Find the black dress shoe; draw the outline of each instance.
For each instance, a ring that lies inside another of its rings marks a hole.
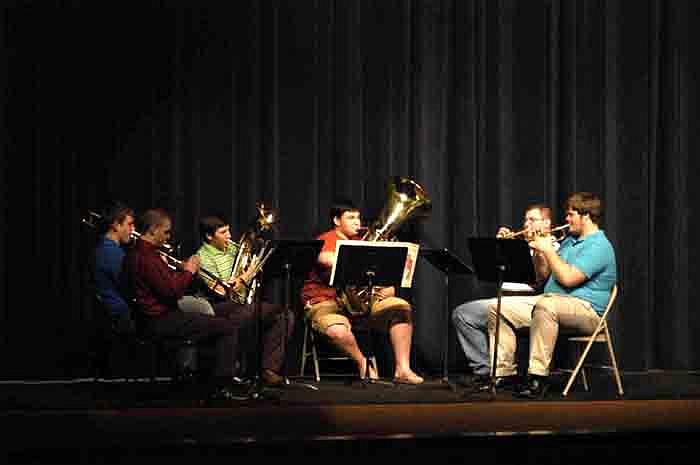
[[[528,375],[527,384],[521,389],[516,392],[516,396],[520,398],[533,399],[538,400],[544,398],[549,386],[547,381],[547,377],[535,375]]]
[[[516,375],[510,375],[508,376],[497,377],[495,385],[496,389],[507,391],[516,391],[522,388],[521,379]]]
[[[221,401],[243,400],[247,400],[249,396],[248,396],[247,392],[242,391],[234,386],[226,386],[218,389],[210,396],[210,400]]]
[[[498,390],[513,391],[520,389],[520,383],[519,379],[516,375],[497,377],[494,383],[490,375],[474,375],[469,383],[463,381],[463,385],[474,392],[482,392],[489,391],[492,387]]]
[[[475,375],[472,380],[471,389],[474,392],[481,392],[488,391],[491,387],[491,379],[490,375]]]

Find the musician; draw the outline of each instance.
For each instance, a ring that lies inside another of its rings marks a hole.
[[[457,337],[472,373],[471,388],[476,391],[483,391],[490,387],[491,361],[489,357],[488,332],[487,324],[489,304],[496,302],[496,298],[469,301],[458,306],[453,310],[452,319],[456,331]],[[527,206],[524,213],[522,236],[540,234],[549,235],[551,228],[551,209],[543,204],[538,203]],[[512,295],[535,294],[537,286],[526,283],[515,283],[505,282],[502,287],[503,293]],[[514,388],[518,381],[511,376],[497,379],[497,387],[505,389]],[[496,233],[496,238],[507,238],[514,234],[509,227],[501,226]],[[555,246],[560,245],[555,242]]]
[[[111,313],[114,327],[119,331],[129,332],[133,330],[133,324],[129,307],[121,293],[119,278],[126,247],[130,245],[135,233],[135,214],[133,209],[120,201],[116,200],[108,203],[104,206],[100,214],[100,221],[97,226],[99,237],[94,256],[94,274],[97,296]],[[187,293],[178,300],[178,305],[184,312],[193,312],[214,315],[213,308],[206,299]]]
[[[133,330],[130,307],[120,292],[120,283],[119,278],[126,245],[130,243],[134,231],[135,215],[132,209],[118,200],[105,206],[102,210],[100,224],[98,228],[99,238],[94,253],[94,281],[96,294],[102,303],[110,312],[113,327],[119,332],[129,332]]]
[[[311,320],[313,329],[327,336],[331,342],[354,360],[362,379],[366,374],[367,359],[361,351],[351,330],[353,318],[341,303],[335,289],[329,286],[330,272],[336,260],[335,252],[337,240],[362,238],[357,234],[361,226],[359,209],[346,200],[333,205],[330,210],[330,219],[334,227],[316,238],[324,242],[316,264],[305,281],[302,291],[302,298],[306,311],[306,317]],[[393,286],[378,290],[383,300],[372,306],[369,322],[373,328],[389,334],[395,360],[394,382],[408,384],[421,384],[423,379],[410,368],[410,350],[413,329],[410,304],[403,299],[395,297]],[[378,378],[376,367],[370,366],[369,374],[370,378]]]
[[[255,334],[258,315],[262,324],[262,378],[264,383],[270,385],[280,385],[286,382],[285,378],[280,374],[286,351],[287,344],[291,339],[294,327],[294,315],[282,305],[261,301],[259,307],[255,303],[247,304],[246,299],[253,288],[250,287],[255,276],[254,270],[250,267],[237,276],[232,275],[234,264],[240,245],[231,241],[230,225],[219,217],[214,215],[201,217],[199,225],[201,244],[195,255],[200,259],[201,266],[199,274],[206,286],[205,294],[215,308],[225,306],[235,308],[228,315],[229,319],[235,322],[249,337],[251,350],[258,350]]]
[[[496,367],[496,376],[511,376],[516,374],[517,369],[515,361],[516,343],[516,330],[529,327],[530,347],[527,383],[516,393],[520,397],[538,399],[543,397],[548,387],[547,377],[554,348],[560,328],[571,330],[583,334],[591,334],[597,326],[604,311],[617,278],[615,253],[612,245],[599,225],[603,210],[601,199],[589,192],[575,192],[568,197],[566,205],[566,221],[569,226],[569,234],[556,252],[550,237],[535,237],[528,244],[534,252],[535,268],[539,278],[546,279],[543,294],[525,297],[503,297],[501,304],[501,323],[499,327],[498,357]],[[492,301],[489,305],[488,329],[492,352],[496,323],[496,304]]]
[[[218,392],[225,395],[236,383],[238,373],[237,362],[238,335],[239,331],[238,325],[226,317],[236,308],[224,306],[214,306],[215,316],[198,313],[186,313],[179,308],[177,303],[196,276],[200,265],[198,257],[193,256],[182,262],[177,270],[172,270],[160,252],[161,248],[171,236],[171,218],[163,209],[152,209],[144,212],[140,219],[142,234],[125,254],[122,271],[125,290],[134,301],[138,320],[146,331],[161,337],[189,338],[195,341],[213,340],[216,344],[216,359],[214,374]]]

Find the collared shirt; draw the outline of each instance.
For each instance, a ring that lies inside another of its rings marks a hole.
[[[226,282],[231,276],[238,249],[238,245],[234,243],[223,251],[207,243],[203,243],[195,254],[200,258],[200,269],[204,269]],[[200,271],[199,276],[208,283],[211,283],[211,278]]]
[[[195,254],[200,258],[200,269],[199,276],[210,288],[213,284],[212,279],[201,271],[203,269],[225,282],[231,278],[235,261],[239,248],[238,243],[232,243],[224,252],[208,243],[203,243]],[[200,293],[202,296],[213,297],[210,293],[205,291]]]
[[[581,284],[575,287],[568,288],[561,285],[551,273],[544,288],[544,292],[570,295],[590,302],[597,313],[602,315],[608,302],[612,288],[617,280],[616,261],[614,250],[612,245],[602,230],[598,230],[580,239],[569,235],[563,242],[559,251],[559,256],[567,263],[573,266],[583,273],[587,279]]]
[[[123,258],[125,253],[123,248],[115,241],[103,235],[95,250],[95,280],[96,292],[102,301],[110,311],[113,317],[118,317],[129,313],[129,306],[121,294],[119,279]]]
[[[151,317],[159,317],[171,311],[178,311],[177,301],[182,297],[194,278],[194,274],[188,271],[179,271],[173,270],[163,261],[157,247],[149,242],[139,238],[127,252],[124,258],[123,267],[124,276],[129,294],[134,298],[138,308]]]

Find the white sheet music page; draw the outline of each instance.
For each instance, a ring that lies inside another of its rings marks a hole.
[[[335,253],[337,258],[340,246],[360,246],[383,247],[399,247],[406,248],[407,252],[401,284],[401,288],[411,288],[420,246],[416,243],[392,241],[372,241],[372,242],[357,240],[338,240],[336,243],[336,248]],[[330,285],[333,286],[337,261],[331,270]]]

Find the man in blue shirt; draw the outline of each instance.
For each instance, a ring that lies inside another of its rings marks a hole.
[[[522,397],[541,398],[546,393],[549,368],[560,327],[583,334],[591,334],[597,326],[607,304],[612,289],[617,280],[615,252],[599,224],[602,213],[602,204],[599,198],[589,192],[578,192],[569,196],[566,206],[566,221],[569,226],[569,234],[556,252],[551,238],[538,237],[528,243],[534,254],[535,269],[539,280],[547,278],[543,294],[527,297],[502,297],[498,341],[498,359],[496,365],[496,377],[514,377],[518,371],[515,361],[516,343],[516,331],[529,327],[530,339],[530,350],[527,383],[517,394]],[[492,356],[495,339],[496,319],[496,303],[489,305],[489,333]]]
[[[130,242],[134,229],[134,211],[129,207],[119,202],[115,202],[106,207],[102,213],[100,235],[95,251],[94,276],[97,297],[109,311],[114,325],[118,330],[127,331],[131,329],[131,319],[130,308],[120,292],[119,277],[125,252],[123,247]]]

